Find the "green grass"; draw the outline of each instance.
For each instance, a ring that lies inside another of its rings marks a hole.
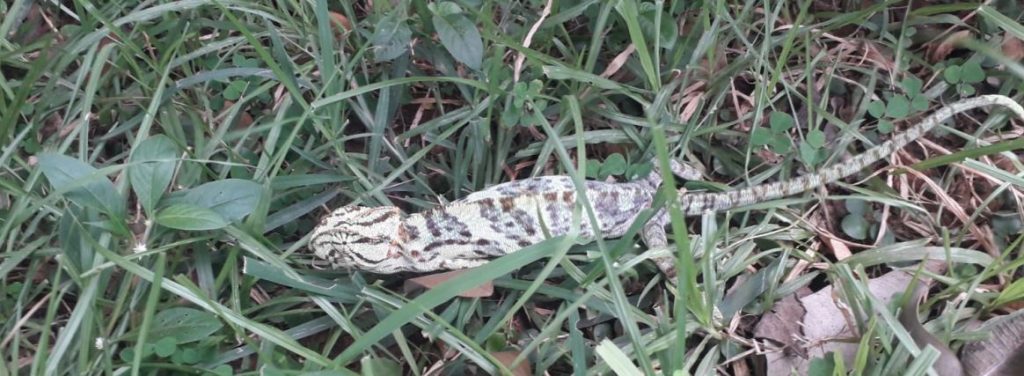
[[[839,372],[880,375],[927,368],[906,355],[920,351],[899,330],[891,309],[864,297],[864,280],[926,258],[951,257],[952,265],[921,315],[955,349],[965,342],[965,320],[1004,313],[1021,295],[1012,278],[1020,273],[1021,211],[1020,141],[1003,113],[975,112],[928,136],[932,147],[910,146],[896,161],[924,169],[939,191],[913,175],[868,172],[823,190],[726,213],[685,219],[670,205],[672,241],[681,271],[674,287],[645,259],[652,254],[635,235],[579,245],[572,236],[551,239],[469,271],[418,295],[405,292],[401,278],[313,268],[306,235],[329,209],[351,203],[421,211],[503,181],[561,173],[581,179],[631,178],[673,158],[705,168],[707,181],[686,183],[687,190],[719,190],[781,180],[836,163],[897,131],[927,109],[980,92],[1022,97],[1024,66],[1012,36],[1024,41],[1024,7],[1011,0],[986,4],[924,2],[913,9],[893,1],[832,11],[809,1],[749,2],[556,1],[543,21],[544,1],[372,2],[301,1],[35,2],[13,0],[0,5],[0,213],[0,374],[291,373],[325,371],[341,374],[510,373],[522,366],[533,374],[728,373],[754,366],[753,325],[781,298],[805,287],[838,286],[862,329],[871,328],[857,363],[844,363]],[[488,298],[460,298],[459,293],[492,281],[497,291]],[[340,28],[329,12],[351,19],[352,30]],[[851,258],[838,260],[835,243],[851,249]],[[512,351],[515,364],[498,361],[502,351]],[[949,201],[962,205],[966,217],[947,209]]]

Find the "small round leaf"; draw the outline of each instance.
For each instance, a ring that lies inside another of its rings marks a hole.
[[[943,76],[946,81],[952,84],[960,83],[961,79],[961,72],[962,68],[958,65],[952,65],[948,67],[943,71]]]
[[[165,337],[158,340],[155,344],[155,353],[160,357],[165,358],[169,356],[174,353],[177,348],[176,343],[176,339],[172,337]]]
[[[886,114],[888,117],[897,119],[906,117],[910,112],[910,103],[905,95],[895,95],[890,99],[886,109]]]
[[[868,225],[864,218],[860,216],[852,214],[849,214],[844,217],[841,223],[842,228],[844,233],[853,239],[862,240],[867,237]]]
[[[961,78],[963,82],[970,83],[976,83],[984,81],[986,75],[983,69],[977,61],[970,61],[963,64],[961,74]]]
[[[607,157],[602,166],[600,171],[600,175],[607,176],[621,175],[625,173],[626,169],[626,162],[623,156],[618,153],[613,153]]]
[[[770,143],[773,136],[770,130],[764,127],[760,127],[754,129],[750,137],[750,141],[753,146],[761,146],[766,145]]]
[[[822,147],[825,143],[825,134],[820,130],[814,129],[816,130],[811,130],[808,134],[806,138],[806,142],[811,146],[817,149]]]
[[[920,111],[924,111],[928,109],[929,103],[928,99],[923,96],[919,95],[914,97],[911,101],[911,106],[913,110]]]
[[[902,80],[901,84],[902,84],[904,90],[909,96],[914,97],[921,93],[921,90],[923,86],[923,82],[918,78],[914,76],[909,76]]]
[[[772,133],[782,133],[787,131],[791,129],[794,124],[794,120],[792,116],[785,112],[773,111],[770,115],[769,122]]]
[[[884,115],[885,111],[885,103],[882,101],[874,101],[869,104],[867,108],[868,113],[872,116],[876,118],[880,118]]]

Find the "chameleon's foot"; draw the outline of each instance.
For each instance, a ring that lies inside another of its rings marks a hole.
[[[701,170],[693,165],[673,159],[669,159],[670,169],[673,175],[685,181],[698,181],[702,180],[703,175]],[[656,189],[661,185],[662,181],[660,169],[660,163],[656,160],[652,160],[652,171],[645,180],[652,188]]]
[[[674,284],[676,280],[676,275],[677,271],[675,267],[675,257],[672,255],[666,255],[664,256],[660,256],[652,257],[652,260],[665,277],[667,282]],[[665,252],[672,252],[668,248],[662,251]]]
[[[694,181],[701,180],[703,175],[701,170],[694,166],[688,163],[679,161],[672,159],[670,162],[670,167],[673,174],[677,177],[690,181]]]

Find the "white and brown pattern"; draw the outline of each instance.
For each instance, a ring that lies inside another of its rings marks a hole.
[[[370,207],[346,206],[333,211],[313,230],[310,245],[316,256],[327,261],[335,268],[354,268],[376,273],[423,272],[468,268],[481,265],[491,258],[504,255],[554,236],[569,234],[574,211],[578,203],[577,192],[571,178],[563,176],[546,176],[501,184],[468,195],[465,199],[420,213],[406,216],[396,207]],[[1024,109],[1010,98],[999,95],[986,95],[964,100],[945,106],[899,135],[843,163],[791,180],[717,193],[681,194],[679,203],[687,216],[721,211],[801,193],[856,173],[920,137],[938,124],[959,113],[983,106],[997,106],[1005,108],[1024,121]],[[656,169],[646,179],[624,183],[585,181],[584,192],[596,215],[597,229],[587,220],[581,220],[579,234],[582,240],[591,240],[598,234],[605,238],[621,237],[644,209],[650,208],[662,179]],[[657,248],[667,245],[665,230],[667,216],[662,209],[644,227],[641,234],[648,247]],[[695,180],[700,177],[700,171],[673,161],[672,172],[683,179]],[[675,260],[666,257],[654,260],[660,269],[671,276]]]

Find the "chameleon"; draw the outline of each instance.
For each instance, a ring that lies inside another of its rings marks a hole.
[[[570,233],[574,208],[581,199],[571,178],[567,176],[542,176],[499,184],[471,194],[462,199],[415,214],[406,214],[394,206],[368,207],[353,205],[340,207],[324,217],[311,233],[309,245],[315,256],[337,269],[356,269],[381,274],[404,272],[422,273],[470,268],[552,237]],[[946,105],[890,139],[843,162],[793,179],[720,192],[688,193],[682,188],[677,201],[685,215],[692,216],[723,211],[806,192],[854,174],[909,144],[952,116],[980,107],[995,106],[1007,109],[1019,119],[1024,120],[1024,108],[1010,98],[1000,95],[982,95]],[[602,238],[622,237],[643,210],[650,208],[663,179],[656,167],[645,179],[627,182],[584,181],[585,198],[593,206],[597,229],[587,219],[581,220],[578,235],[582,241],[593,240],[599,233]],[[640,230],[641,239],[651,249],[667,246],[667,212],[662,207]],[[685,180],[694,180],[702,177],[698,169],[672,160],[670,166],[673,174]],[[660,270],[670,276],[674,275],[674,259],[670,256],[651,258]]]

